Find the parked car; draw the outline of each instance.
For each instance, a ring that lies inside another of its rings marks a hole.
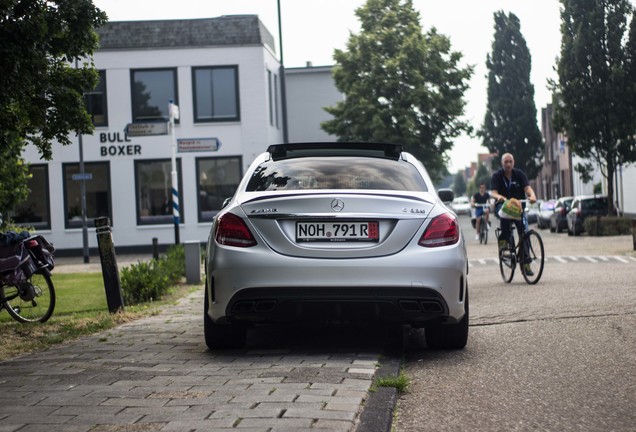
[[[550,231],[559,233],[566,229],[567,229],[567,214],[570,209],[571,204],[574,198],[573,196],[568,196],[557,199],[553,213],[550,218]]]
[[[528,224],[532,224],[537,223],[539,211],[539,207],[541,202],[542,201],[538,200],[534,203],[527,203],[527,211],[526,215]]]
[[[450,206],[457,215],[471,215],[471,206],[469,198],[465,196],[455,197]]]
[[[540,229],[550,228],[550,219],[554,211],[556,200],[550,199],[552,200],[546,200],[542,201],[539,207],[539,211],[537,221],[537,227]]]
[[[427,345],[432,348],[462,349],[467,342],[469,318],[466,247],[457,218],[441,201],[453,197],[440,191],[437,195],[425,167],[412,155],[402,151],[401,145],[339,142],[272,145],[250,165],[233,196],[214,219],[207,244],[205,260],[205,301],[204,328],[205,342],[210,349],[244,346],[248,326],[272,323],[375,322],[424,328]]]
[[[572,202],[571,208],[567,214],[567,229],[569,235],[578,235],[585,231],[584,226],[584,220],[591,216],[600,216],[607,215],[608,211],[608,198],[605,196],[576,196]]]

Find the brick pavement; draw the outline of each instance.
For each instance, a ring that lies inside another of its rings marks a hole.
[[[267,341],[260,344],[258,338],[273,336],[254,334],[248,341],[248,349],[235,351],[210,351],[205,347],[202,327],[203,291],[198,290],[163,312],[77,341],[56,346],[44,351],[0,362],[0,432],[69,431],[77,432],[136,431],[212,431],[239,430],[247,432],[306,431],[355,431],[380,359],[380,348],[362,344],[352,350],[349,344],[312,348],[310,343],[292,344],[293,349]]]

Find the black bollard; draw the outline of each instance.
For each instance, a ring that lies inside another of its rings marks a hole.
[[[100,217],[95,219],[95,224],[100,258],[105,289],[107,302],[110,313],[114,313],[124,309],[124,304],[121,291],[121,287],[113,240],[111,230],[109,217]]]
[[[153,238],[152,239],[152,250],[153,258],[156,260],[160,259],[159,258],[158,240],[159,239],[155,237]]]

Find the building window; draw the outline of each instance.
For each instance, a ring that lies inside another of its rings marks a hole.
[[[278,76],[274,74],[274,106],[275,124],[278,129],[279,127],[279,112],[278,91]]]
[[[133,122],[147,122],[169,120],[169,114],[168,110],[170,99],[178,106],[177,79],[177,70],[172,68],[171,69],[131,70],[131,82],[132,110]]]
[[[221,67],[192,67],[193,83],[194,113],[194,122],[233,121],[237,121],[240,119],[239,108],[238,70],[237,66],[225,66]]]
[[[233,196],[242,176],[241,169],[242,163],[240,157],[230,157],[228,158],[198,158],[196,161],[196,168],[198,181],[197,190],[199,201],[198,210],[199,214],[198,216],[199,222],[210,222],[222,207],[224,201]]]
[[[99,81],[96,87],[92,91],[85,94],[85,100],[87,111],[91,117],[93,124],[97,127],[108,126],[107,104],[106,81],[106,71],[100,69],[99,74]]]
[[[136,193],[137,221],[138,225],[161,224],[168,224],[173,223],[171,167],[171,163],[170,159],[160,160],[147,160],[135,162],[135,181]],[[181,160],[177,159],[178,183],[178,189],[183,192],[181,170]],[[184,212],[183,207],[182,192],[179,193],[180,222],[184,221]]]
[[[98,217],[109,217],[112,225],[114,222],[112,216],[110,177],[110,171],[109,162],[86,162],[84,165],[84,174],[90,175],[90,179],[85,180],[86,213],[87,221],[91,227],[94,223],[94,219]],[[79,172],[79,163],[66,163],[62,165],[64,186],[65,228],[82,228],[82,207],[81,180],[78,180]]]
[[[28,186],[31,192],[27,200],[16,207],[10,215],[15,224],[27,227],[29,226],[38,230],[51,229],[50,216],[50,205],[48,177],[48,165],[31,165],[29,169],[31,178],[28,181]]]
[[[267,71],[268,90],[269,112],[269,117],[270,125],[274,125],[274,111],[273,92],[272,85],[273,87],[272,78],[272,72],[268,70]]]

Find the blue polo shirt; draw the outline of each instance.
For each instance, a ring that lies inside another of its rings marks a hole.
[[[491,180],[491,190],[496,190],[499,194],[504,196],[507,198],[515,198],[520,200],[527,199],[524,190],[529,184],[528,178],[523,171],[513,168],[510,180],[505,177],[503,168],[501,168],[493,174]]]

